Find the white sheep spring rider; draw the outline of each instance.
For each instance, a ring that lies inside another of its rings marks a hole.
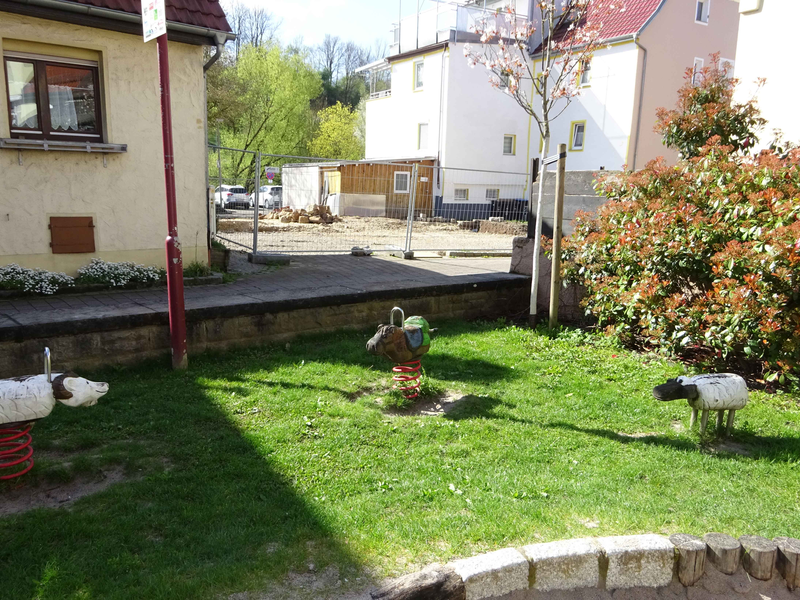
[[[18,477],[30,471],[34,464],[30,430],[36,421],[49,415],[58,401],[70,407],[87,406],[95,405],[100,397],[107,393],[109,387],[107,383],[89,381],[70,372],[60,373],[51,373],[49,348],[44,349],[44,374],[6,379],[0,379],[0,480],[6,480]]]
[[[748,389],[745,380],[739,375],[727,373],[701,375],[692,377],[680,376],[654,388],[653,395],[657,400],[666,401],[681,399],[687,399],[689,405],[692,409],[690,428],[694,426],[697,419],[698,411],[702,411],[700,430],[701,435],[705,433],[709,415],[709,411],[717,411],[717,430],[722,427],[724,411],[728,411],[726,434],[730,435],[733,425],[736,411],[745,407],[749,399]]]

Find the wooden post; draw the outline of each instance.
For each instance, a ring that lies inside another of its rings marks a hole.
[[[729,410],[728,413],[727,423],[726,430],[726,435],[730,436],[733,427],[735,416],[735,410]]]
[[[773,540],[777,545],[778,550],[777,557],[777,569],[784,578],[790,591],[800,587],[800,540],[794,538],[782,537],[778,537]]]
[[[705,409],[702,412],[700,427],[700,434],[702,435],[705,433],[709,416],[709,410]]]
[[[740,537],[739,540],[744,550],[743,560],[742,560],[745,571],[753,577],[760,580],[767,581],[771,579],[776,565],[777,549],[776,543],[761,536],[746,535]]]
[[[726,534],[720,533],[708,533],[703,536],[703,540],[707,544],[708,548],[707,558],[720,572],[730,575],[734,574],[738,568],[740,562],[742,547],[738,540]],[[708,414],[705,410],[703,414]]]
[[[704,574],[707,548],[706,543],[699,538],[692,535],[679,533],[669,536],[669,540],[674,544],[679,553],[678,568],[678,578],[683,585],[689,587],[694,585]]]
[[[559,157],[556,175],[554,206],[553,241],[553,248],[551,264],[551,277],[549,319],[549,329],[554,329],[557,325],[558,316],[559,296],[561,285],[561,247],[563,208],[565,189],[566,153],[567,149],[566,144],[559,144],[557,150]]]

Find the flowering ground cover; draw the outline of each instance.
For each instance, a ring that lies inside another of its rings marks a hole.
[[[172,372],[161,362],[80,374],[110,383],[110,390],[97,406],[84,410],[59,407],[33,429],[38,463],[27,480],[0,484],[0,598],[225,598],[237,592],[265,590],[301,573],[335,573],[336,592],[427,564],[503,547],[563,538],[650,532],[725,533],[798,536],[800,519],[800,400],[796,394],[752,392],[750,405],[738,414],[733,437],[725,441],[688,430],[690,410],[684,402],[660,403],[652,398],[651,388],[685,369],[660,357],[625,351],[606,338],[566,329],[556,337],[503,323],[432,323],[439,330],[422,366],[441,399],[403,411],[387,410],[389,363],[368,355],[363,347],[373,331],[314,336],[279,345],[191,357],[189,372]],[[117,482],[60,507],[4,513],[11,500],[27,493],[33,505],[42,489],[56,495],[59,486],[90,484],[103,477]],[[334,597],[315,588],[308,597]]]

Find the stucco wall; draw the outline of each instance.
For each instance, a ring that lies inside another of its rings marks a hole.
[[[735,76],[742,81],[738,96],[739,101],[745,101],[752,97],[755,90],[754,80],[766,77],[766,84],[757,97],[762,116],[769,121],[761,137],[761,146],[768,145],[773,136],[773,129],[781,129],[785,139],[796,143],[800,142],[800,113],[796,110],[798,85],[792,68],[787,70],[786,60],[793,56],[793,38],[800,15],[800,3],[792,0],[749,0],[738,5],[728,0],[724,0],[734,7],[740,6],[743,11],[740,17],[738,43],[736,54]]]
[[[684,84],[683,77],[686,69],[692,67],[695,57],[704,59],[706,67],[710,62],[709,54],[720,51],[722,59],[732,59],[736,56],[737,32],[739,24],[738,5],[730,0],[711,0],[708,24],[695,23],[696,0],[666,0],[654,19],[643,32],[640,42],[648,51],[639,141],[636,149],[635,168],[640,169],[650,160],[661,155],[673,164],[677,158],[677,153],[663,146],[660,135],[652,131],[656,121],[656,109],[660,107],[673,108],[678,98],[678,89]],[[629,166],[634,166],[632,159]],[[738,65],[734,68],[738,72]]]
[[[71,273],[95,256],[110,260],[129,260],[150,265],[165,265],[166,217],[157,54],[155,41],[144,45],[141,37],[0,12],[0,46],[9,39],[90,49],[100,53],[100,74],[107,143],[128,144],[128,153],[106,155],[106,166],[101,154],[49,151],[23,151],[20,166],[18,150],[0,150],[0,264],[13,263]],[[169,44],[176,179],[180,237],[183,245],[184,262],[207,262],[205,181],[204,92],[202,47],[173,42]],[[51,254],[50,249],[49,216],[94,216],[96,254]],[[4,76],[0,82],[0,137],[10,137]]]
[[[366,104],[366,142],[365,159],[388,158],[403,158],[436,156],[439,148],[440,110],[441,83],[443,79],[442,64],[442,49],[431,53],[397,61],[392,63],[392,93],[390,97],[368,100]],[[413,68],[416,61],[424,60],[423,90],[414,90]],[[418,127],[420,123],[428,123],[428,142],[426,148],[418,148]],[[443,77],[447,77],[447,59]]]
[[[568,170],[619,170],[626,163],[637,87],[637,63],[638,55],[636,47],[631,41],[622,44],[600,49],[593,56],[591,67],[591,79],[588,86],[581,87],[579,96],[571,101],[564,112],[551,122],[550,154],[554,154],[558,144],[563,143],[568,145],[567,166]],[[570,148],[572,124],[579,121],[585,122],[584,150],[573,152]],[[540,135],[536,131],[531,143],[531,154],[538,155]],[[558,115],[564,103],[557,103],[550,115]]]

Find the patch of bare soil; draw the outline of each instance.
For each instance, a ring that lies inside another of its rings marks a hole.
[[[338,567],[333,565],[319,572],[313,570],[313,565],[309,565],[311,570],[305,573],[290,573],[280,582],[273,584],[262,590],[236,593],[228,596],[226,600],[315,600],[323,598],[329,600],[371,600],[370,592],[376,588],[377,584],[367,575],[356,577],[354,581],[341,577]]]
[[[751,450],[747,445],[739,443],[725,439],[727,440],[722,440],[710,446],[709,449],[713,452],[725,452],[748,457],[752,456]]]
[[[463,395],[460,391],[449,390],[431,399],[423,400],[404,410],[395,410],[385,411],[392,416],[437,416],[449,413],[458,407],[460,403],[478,399],[473,395]]]
[[[116,467],[102,471],[97,477],[79,477],[69,482],[55,484],[51,482],[45,482],[34,484],[26,484],[24,480],[19,483],[19,487],[13,488],[4,493],[0,501],[0,517],[21,513],[38,508],[59,508],[68,507],[79,499],[102,491],[114,484],[131,479],[124,475],[122,468]]]

